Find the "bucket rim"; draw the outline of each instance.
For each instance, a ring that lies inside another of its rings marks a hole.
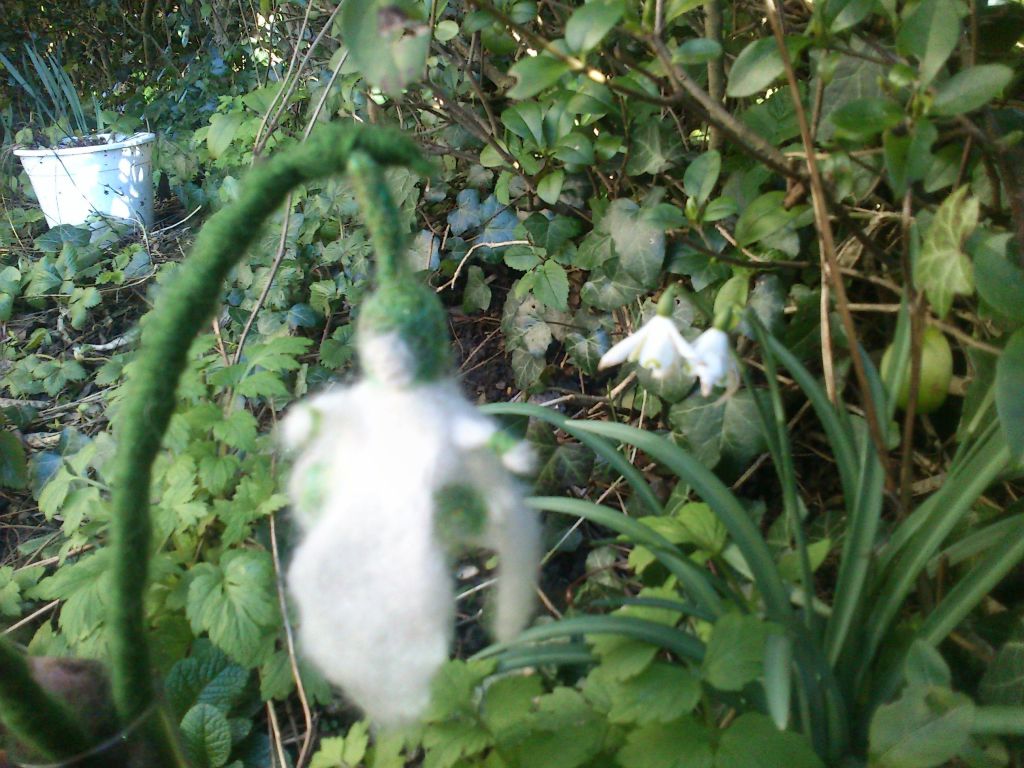
[[[18,157],[44,157],[84,155],[100,152],[117,151],[150,143],[156,140],[156,135],[151,132],[139,132],[114,142],[83,147],[47,148],[40,149],[20,148],[14,149],[14,155]],[[110,133],[89,134],[100,137],[111,137]]]

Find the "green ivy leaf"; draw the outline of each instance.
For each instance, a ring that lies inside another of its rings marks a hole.
[[[232,741],[231,728],[224,714],[212,705],[201,703],[191,708],[182,720],[180,726],[184,747],[192,765],[198,768],[220,768],[226,764],[231,751]]]
[[[915,57],[919,63],[920,84],[926,87],[934,78],[955,48],[960,35],[960,22],[956,4],[947,0],[922,0],[904,21],[897,36],[897,47],[900,53]]]
[[[669,413],[669,419],[683,446],[692,452],[706,467],[713,468],[725,460],[733,468],[743,466],[763,450],[764,440],[760,429],[753,425],[759,424],[756,406],[749,391],[741,390],[723,403],[714,397],[705,398],[696,393],[672,407]]]
[[[1017,460],[1024,456],[1024,399],[1021,395],[1024,390],[1024,329],[1019,329],[1012,336],[998,359],[996,367],[995,386],[996,405],[1001,426],[1011,452]]]
[[[655,723],[630,731],[625,745],[617,754],[618,763],[625,768],[711,768],[713,760],[711,735],[705,727],[692,718],[687,717],[670,723]]]
[[[1002,64],[990,64],[971,67],[959,72],[938,87],[930,110],[932,114],[949,117],[969,112],[981,107],[1000,94],[1009,83],[1013,76],[1013,70]]]
[[[680,156],[678,140],[665,140],[659,121],[650,121],[636,129],[630,141],[630,152],[625,171],[632,176],[643,174],[656,174],[661,173],[673,167]]]
[[[467,281],[463,292],[462,305],[464,311],[468,313],[478,310],[485,311],[489,308],[491,300],[491,288],[486,282],[482,268],[474,265],[469,267],[467,274]]]
[[[599,226],[611,236],[620,267],[643,287],[653,287],[659,278],[665,254],[665,232],[657,221],[653,209],[642,208],[631,200],[619,198],[610,204]]]
[[[963,186],[949,195],[936,212],[925,237],[913,271],[914,282],[920,290],[924,290],[937,315],[942,318],[949,312],[955,294],[971,294],[974,288],[972,263],[963,251],[963,243],[977,225],[979,214],[979,201],[969,194],[968,186]]]
[[[244,666],[257,666],[273,651],[273,642],[280,620],[277,607],[273,567],[269,553],[250,549],[236,549],[226,553],[218,566],[205,561],[193,567],[188,593],[186,612],[194,632],[208,632],[212,642]]]
[[[340,25],[341,34],[357,67],[369,83],[392,95],[399,95],[403,89],[420,78],[425,67],[431,36],[429,26],[404,17],[399,9],[388,0],[347,0],[341,11]]]
[[[624,0],[592,0],[574,11],[565,26],[565,40],[570,49],[578,53],[587,53],[598,45],[601,41],[615,26],[623,16],[625,9]]]
[[[987,704],[1009,706],[1024,707],[1024,641],[1012,640],[1003,645],[985,672],[980,685],[979,692],[980,700]]]

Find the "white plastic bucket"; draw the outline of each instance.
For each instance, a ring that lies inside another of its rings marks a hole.
[[[91,146],[44,149],[16,149],[14,154],[19,157],[28,175],[43,213],[50,228],[62,224],[82,224],[92,214],[135,221],[149,228],[153,222],[152,145],[156,137],[153,133],[143,132],[127,137],[114,136],[118,141]],[[111,139],[110,134],[99,134],[100,138]]]

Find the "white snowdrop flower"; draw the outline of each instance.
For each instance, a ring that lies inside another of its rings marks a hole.
[[[611,347],[600,360],[597,368],[602,369],[623,363],[627,361],[636,362],[643,367],[651,370],[654,377],[662,378],[669,374],[681,361],[690,359],[693,354],[693,348],[682,336],[670,317],[662,315],[660,311],[637,331]]]
[[[499,425],[469,404],[450,377],[420,379],[407,375],[414,354],[399,336],[371,336],[359,338],[360,358],[370,378],[353,385],[325,392],[292,407],[281,426],[284,444],[297,452],[289,486],[296,517],[304,533],[288,571],[288,588],[298,610],[300,650],[380,726],[396,726],[415,720],[429,703],[431,678],[448,657],[453,630],[454,600],[448,553],[453,543],[481,545],[497,550],[500,562],[495,633],[499,640],[509,640],[523,628],[532,610],[540,545],[539,524],[523,502],[522,490],[491,445]],[[512,463],[525,463],[525,453]]]
[[[690,370],[700,381],[701,394],[706,397],[711,393],[714,387],[727,384],[732,389],[738,382],[738,372],[732,357],[728,335],[722,330],[713,327],[704,331],[693,343],[692,354],[686,359]]]

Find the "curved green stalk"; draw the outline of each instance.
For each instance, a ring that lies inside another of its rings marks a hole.
[[[719,597],[711,586],[708,575],[687,558],[679,554],[676,547],[653,529],[610,508],[587,501],[565,497],[533,497],[526,502],[534,508],[583,518],[616,531],[630,538],[636,544],[650,548],[655,557],[678,579],[683,587],[702,609],[715,617],[721,616],[724,611]]]
[[[297,185],[344,171],[354,153],[361,152],[383,164],[429,169],[411,141],[396,131],[350,125],[328,125],[313,134],[308,141],[283,150],[265,164],[254,168],[243,182],[239,199],[210,218],[198,235],[191,256],[180,266],[158,297],[156,306],[145,320],[139,352],[125,387],[112,475],[113,499],[111,545],[114,549],[114,595],[110,618],[113,695],[122,722],[130,722],[151,706],[154,696],[143,603],[148,577],[148,559],[152,545],[149,506],[151,469],[176,403],[175,391],[192,341],[210,319],[219,301],[224,279],[259,234],[261,223],[278,208],[287,193]],[[175,751],[168,739],[154,734],[166,765],[176,764]]]
[[[482,406],[481,411],[494,415],[519,416],[537,418],[546,422],[576,439],[610,464],[630,485],[649,514],[660,516],[664,513],[663,506],[641,473],[608,441],[579,428],[580,422],[574,422],[554,409],[528,403],[495,403]]]
[[[748,318],[758,342],[764,351],[763,359],[770,398],[770,409],[755,395],[754,400],[762,419],[765,433],[773,436],[769,443],[773,460],[782,490],[784,511],[792,530],[799,560],[801,580],[806,600],[803,612],[806,625],[813,636],[819,637],[818,623],[813,606],[815,592],[813,575],[802,520],[800,516],[795,472],[790,445],[789,430],[776,375],[776,361],[766,343],[767,332],[755,314],[749,311]],[[748,389],[755,394],[753,389],[748,380]]]
[[[20,741],[36,750],[47,759],[59,762],[87,752],[91,745],[88,735],[65,704],[46,692],[32,676],[26,658],[7,640],[0,636],[0,720],[9,732]]]
[[[1000,438],[988,441],[971,460],[972,472],[964,472],[963,481],[954,483],[947,481],[943,488],[932,496],[934,514],[918,535],[908,542],[877,596],[873,610],[867,622],[867,638],[860,657],[864,662],[873,658],[899,609],[912,589],[918,575],[972,504],[1005,467],[1010,457],[1005,441]],[[862,680],[867,668],[866,663],[858,677]]]
[[[690,484],[702,499],[707,502],[722,522],[745,559],[764,600],[769,618],[787,623],[793,614],[786,591],[768,547],[748,515],[732,492],[710,471],[682,449],[663,438],[627,425],[607,422],[571,422],[575,427],[636,446],[669,469],[681,479]]]
[[[628,616],[605,615],[601,616],[583,616],[562,619],[525,630],[513,641],[491,645],[475,655],[472,659],[484,659],[502,655],[507,650],[524,644],[580,635],[604,634],[619,635],[637,639],[668,650],[680,657],[700,662],[704,658],[705,650],[704,644],[697,638],[682,630],[652,621]]]

